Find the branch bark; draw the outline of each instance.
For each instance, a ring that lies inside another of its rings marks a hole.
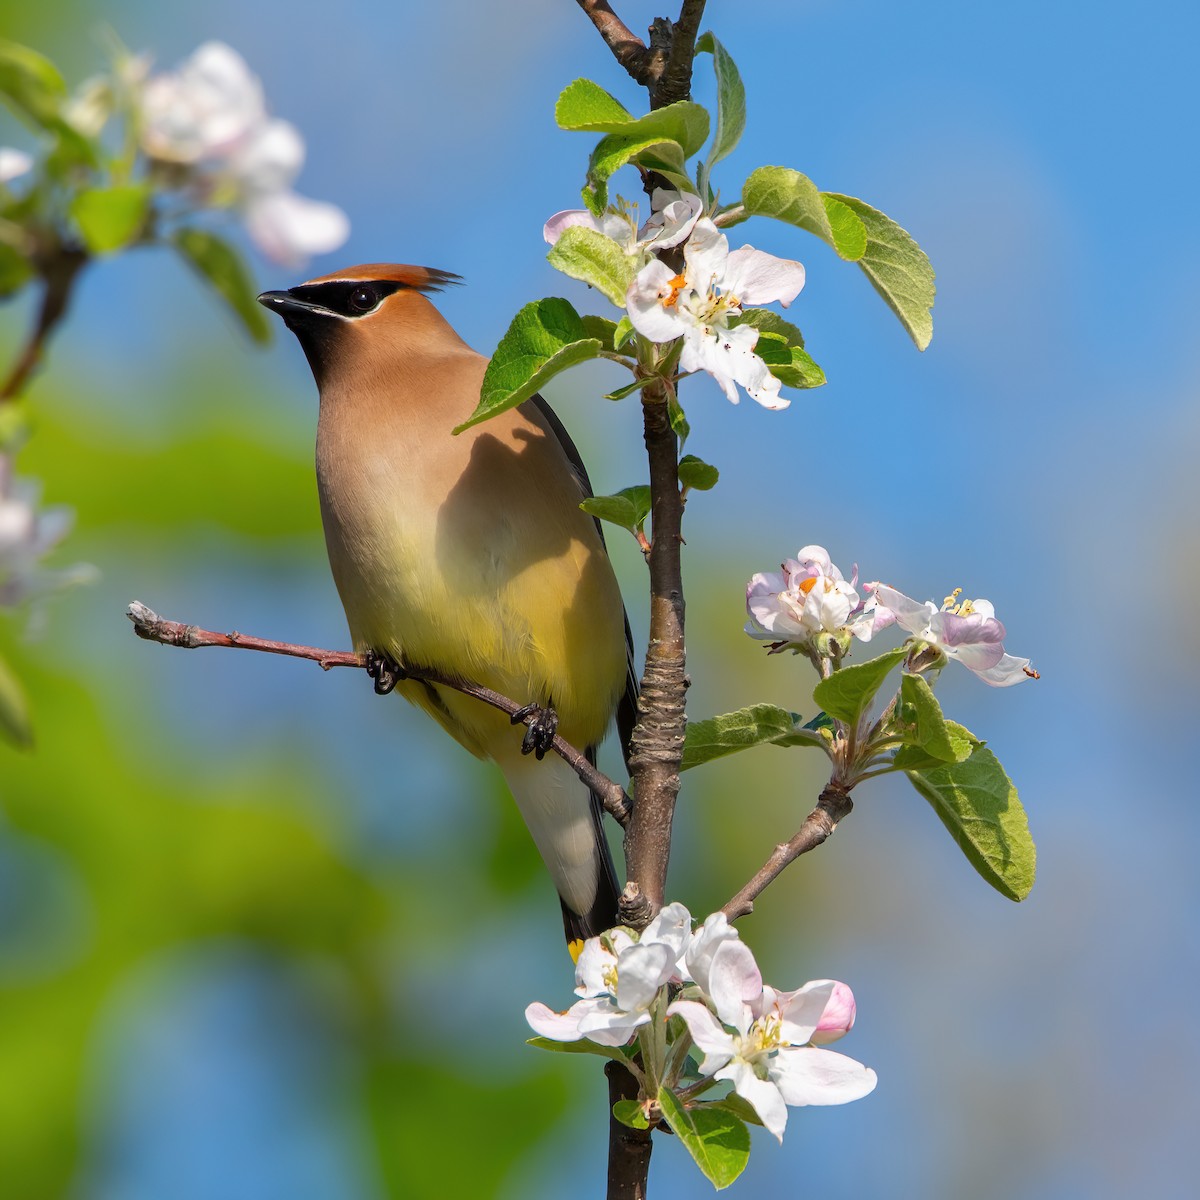
[[[814,809],[808,816],[795,836],[788,842],[777,845],[774,851],[757,873],[722,909],[730,922],[752,912],[756,898],[786,867],[801,855],[819,846],[831,836],[840,821],[851,812],[853,805],[849,792],[830,783],[822,792]]]
[[[66,313],[77,277],[89,260],[89,256],[81,249],[65,247],[58,249],[42,266],[44,289],[37,320],[18,358],[0,389],[0,402],[12,401],[21,393],[40,361],[49,338]]]
[[[653,63],[651,52],[643,41],[634,34],[616,14],[605,0],[576,0],[592,22],[620,64],[638,84],[650,87],[658,79],[654,67],[661,73],[662,63]]]
[[[335,667],[366,667],[365,658],[353,652],[328,650],[245,635],[238,632],[221,633],[165,619],[140,602],[135,601],[125,610],[138,637],[166,645],[187,649],[214,647],[250,650],[316,661],[325,671]],[[556,734],[551,747],[602,800],[605,810],[623,826],[629,821],[630,801],[623,788],[593,767],[585,754]],[[422,667],[412,667],[404,664],[405,678],[450,688],[477,699],[512,716],[525,706],[491,689]],[[531,714],[523,719],[525,723],[534,718]]]
[[[612,1113],[613,1106],[622,1099],[639,1099],[640,1085],[631,1072],[614,1060],[605,1064],[605,1072],[608,1083],[609,1115],[609,1137],[608,1200],[645,1200],[649,1166],[653,1146],[650,1129],[638,1130],[622,1124]]]
[[[646,387],[642,393],[645,439],[649,459],[653,538],[648,558],[650,577],[650,627],[637,724],[632,734],[630,762],[635,801],[625,840],[627,883],[619,908],[623,922],[642,928],[663,905],[675,803],[680,784],[679,771],[686,729],[685,698],[685,612],[680,556],[683,503],[678,478],[678,442],[669,420],[667,382]]]

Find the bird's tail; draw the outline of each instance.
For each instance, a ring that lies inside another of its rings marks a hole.
[[[604,810],[601,798],[594,793],[590,793],[591,807],[596,844],[596,855],[599,868],[599,876],[595,899],[587,913],[576,913],[560,894],[565,935],[574,955],[579,955],[576,945],[613,927],[617,922],[618,901],[620,890],[613,861],[603,827]],[[589,761],[595,766],[595,748],[588,748],[587,755]]]
[[[556,755],[547,755],[541,762],[532,757],[515,756],[499,763],[514,797],[559,893],[567,941],[577,953],[574,943],[593,937],[615,925],[619,890],[614,865],[603,830],[601,801],[581,782],[572,768]]]

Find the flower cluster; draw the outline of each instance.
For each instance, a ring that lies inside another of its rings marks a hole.
[[[626,1046],[638,1035],[644,1088],[659,1085],[685,1091],[688,1100],[725,1081],[752,1107],[766,1128],[782,1141],[788,1106],[841,1104],[866,1096],[876,1085],[875,1073],[852,1059],[821,1047],[850,1031],[856,1015],[851,989],[833,980],[814,981],[787,993],[764,985],[753,955],[722,913],[711,914],[695,932],[687,908],[677,903],[666,906],[640,935],[621,927],[586,942],[577,963],[575,991],[582,998],[562,1013],[536,1002],[526,1009],[527,1022],[540,1036],[565,1043],[585,1039],[607,1047]],[[689,1065],[688,1053],[693,1046],[701,1052],[699,1064]]]
[[[738,402],[738,385],[765,408],[782,410],[791,402],[780,396],[780,382],[755,350],[760,334],[755,326],[737,322],[746,306],[779,302],[786,308],[805,286],[805,268],[798,262],[777,258],[746,245],[730,252],[728,240],[711,218],[701,215],[704,206],[698,196],[659,189],[652,195],[653,214],[640,230],[626,207],[610,208],[600,219],[583,209],[555,213],[544,226],[544,239],[553,244],[566,228],[576,225],[592,228],[617,243],[625,254],[635,256],[637,269],[626,293],[626,307],[633,329],[654,343],[667,344],[682,339],[678,368],[685,373],[704,371],[713,377],[733,404]],[[684,267],[679,274],[656,256],[657,252],[682,245]]]
[[[345,214],[335,206],[301,197],[290,189],[304,162],[304,141],[292,123],[268,116],[261,83],[237,52],[221,42],[204,43],[175,70],[150,77],[141,93],[140,134],[142,147],[152,160],[179,169],[192,188],[208,203],[240,210],[253,241],[264,254],[281,264],[293,266],[309,256],[334,250],[346,240],[350,229]]]
[[[869,642],[874,634],[896,623],[914,637],[909,670],[939,669],[949,660],[957,660],[990,686],[1009,686],[1037,676],[1028,659],[1011,656],[1004,649],[1005,626],[995,617],[993,605],[985,600],[959,600],[961,589],[951,594],[940,608],[931,601],[919,603],[890,586],[875,582],[860,585],[868,598],[859,599],[857,566],[848,583],[822,546],[808,545],[782,564],[780,573],[757,573],[748,582],[746,604],[749,619],[744,631],[752,637],[769,642],[771,653],[788,648],[830,656],[829,638],[838,639],[837,657],[844,653],[851,636]]]
[[[746,606],[750,618],[744,630],[754,638],[769,642],[771,651],[803,648],[826,654],[829,636],[844,641],[853,636],[869,642],[873,635],[896,620],[888,610],[879,607],[875,594],[861,600],[857,589],[858,575],[856,566],[851,580],[847,582],[823,546],[809,545],[798,551],[796,557],[783,561],[780,572],[754,574],[747,586]]]

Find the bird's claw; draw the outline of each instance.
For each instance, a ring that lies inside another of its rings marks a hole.
[[[374,680],[374,689],[377,695],[386,695],[392,691],[398,683],[408,676],[399,663],[385,655],[369,651],[365,657],[365,667],[369,676]]]
[[[546,753],[552,748],[558,725],[558,716],[553,707],[530,703],[512,713],[511,722],[515,725],[527,721],[527,727],[523,739],[521,749],[523,754],[534,753],[538,761],[542,760]]]

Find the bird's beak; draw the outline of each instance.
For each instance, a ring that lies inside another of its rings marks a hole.
[[[336,316],[327,308],[314,302],[302,299],[287,291],[266,291],[257,297],[257,302],[280,315],[286,321],[305,317]]]

